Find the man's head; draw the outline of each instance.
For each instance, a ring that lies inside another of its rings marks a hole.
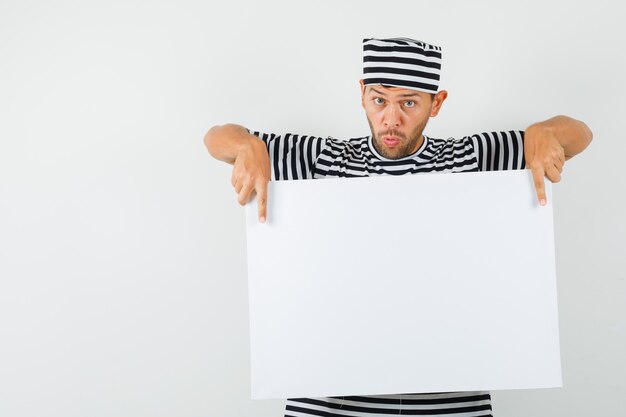
[[[437,115],[448,93],[444,90],[437,91],[441,66],[441,48],[416,40],[405,38],[394,38],[390,39],[363,39],[364,59],[363,78],[361,82],[362,102],[372,133],[374,147],[382,156],[391,159],[398,159],[409,155],[417,150],[423,141],[422,133],[430,117]]]

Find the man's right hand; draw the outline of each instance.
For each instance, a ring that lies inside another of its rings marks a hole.
[[[247,204],[256,192],[258,198],[258,216],[261,223],[265,222],[266,218],[267,196],[267,186],[271,175],[269,155],[265,143],[255,135],[250,134],[245,127],[234,124],[228,124],[221,126],[214,126],[205,135],[204,142],[210,154],[217,159],[234,165],[231,180],[233,186],[238,196],[238,200],[241,205]]]
[[[243,145],[235,158],[231,179],[231,183],[238,195],[238,200],[239,204],[244,205],[248,203],[256,192],[257,197],[259,222],[263,223],[266,221],[267,193],[268,182],[270,181],[270,162],[267,150],[264,142],[256,137]]]

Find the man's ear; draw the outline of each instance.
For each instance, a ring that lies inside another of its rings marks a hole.
[[[362,106],[364,108],[365,108],[364,101],[365,88],[362,78],[359,82],[361,90]]]
[[[442,91],[437,92],[434,97],[430,115],[430,117],[436,117],[439,112],[443,103],[447,97],[449,93],[445,90],[440,90]]]

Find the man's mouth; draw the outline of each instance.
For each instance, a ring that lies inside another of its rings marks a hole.
[[[397,146],[400,142],[400,138],[393,136],[384,136],[383,139],[384,144],[387,146],[392,147]]]

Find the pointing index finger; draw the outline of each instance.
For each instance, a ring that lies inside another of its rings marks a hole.
[[[539,203],[542,207],[546,205],[545,181],[544,177],[545,173],[542,166],[538,165],[533,167],[532,170],[533,180],[535,187]]]
[[[259,180],[256,185],[256,189],[258,200],[258,215],[260,223],[265,223],[267,215],[267,192],[268,182],[264,180]]]

